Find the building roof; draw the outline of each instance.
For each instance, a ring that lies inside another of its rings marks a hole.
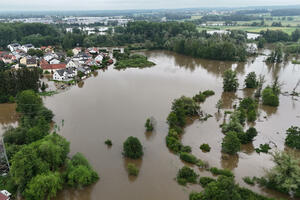
[[[1,193],[0,194],[0,200],[8,200],[9,198],[9,197]]]
[[[60,69],[56,71],[60,76],[63,76],[66,70],[64,69]]]
[[[44,70],[51,70],[64,69],[66,68],[66,64],[62,63],[58,64],[43,64],[45,63],[41,64],[41,68]]]

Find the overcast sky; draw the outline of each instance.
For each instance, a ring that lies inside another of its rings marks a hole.
[[[205,7],[236,7],[243,6],[282,5],[293,5],[300,4],[300,0],[0,0],[0,10],[113,10],[136,9],[149,9],[172,8],[182,8]]]

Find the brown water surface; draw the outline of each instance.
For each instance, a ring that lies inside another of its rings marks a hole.
[[[190,96],[207,89],[214,90],[217,94],[207,99],[201,107],[205,112],[215,116],[204,122],[196,120],[186,128],[182,141],[186,145],[191,145],[194,154],[201,159],[209,162],[210,166],[222,167],[232,169],[240,185],[248,187],[242,181],[243,176],[264,176],[265,170],[273,166],[270,154],[258,154],[253,150],[261,144],[272,142],[276,144],[279,150],[284,150],[285,130],[292,125],[300,125],[300,106],[299,101],[287,96],[280,95],[280,105],[277,109],[264,106],[259,107],[260,116],[255,125],[259,133],[252,145],[244,145],[238,156],[232,156],[222,160],[221,141],[224,136],[218,126],[223,122],[224,110],[219,115],[215,106],[220,97],[224,102],[224,108],[230,110],[237,101],[237,98],[253,95],[253,90],[243,90],[243,81],[246,74],[252,71],[266,75],[267,85],[277,76],[284,82],[283,91],[291,91],[300,77],[300,66],[289,64],[291,63],[271,66],[266,65],[263,61],[265,57],[261,56],[249,59],[248,63],[237,63],[213,61],[196,59],[164,51],[143,52],[157,65],[155,67],[143,69],[129,69],[118,71],[111,67],[104,72],[100,70],[97,75],[86,80],[78,86],[73,87],[67,91],[44,99],[45,105],[55,113],[55,121],[60,127],[60,133],[71,142],[71,153],[81,152],[86,156],[100,176],[100,180],[93,186],[80,190],[64,190],[54,199],[87,200],[119,200],[187,200],[190,190],[200,191],[201,187],[196,185],[185,187],[179,186],[174,179],[179,168],[185,165],[178,158],[168,150],[165,144],[165,139],[168,129],[166,118],[170,111],[172,100],[183,95]],[[140,175],[136,178],[129,177],[125,167],[129,161],[124,159],[122,155],[122,144],[128,136],[135,136],[140,139],[144,147],[144,156],[142,160],[136,162],[140,169]],[[235,94],[222,92],[222,75],[225,70],[230,68],[235,69],[238,73],[241,89]],[[146,134],[144,126],[145,119],[152,116],[155,118],[155,132]],[[12,123],[15,115],[0,112],[0,124]],[[273,191],[264,191],[256,187],[249,187],[253,190],[271,196],[282,197]],[[212,148],[211,152],[203,153],[198,147],[203,143],[208,143]],[[103,143],[107,139],[112,139],[113,147],[109,148]],[[196,172],[203,176],[211,174],[195,167]]]

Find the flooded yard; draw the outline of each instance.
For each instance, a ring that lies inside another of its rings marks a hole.
[[[259,111],[260,115],[255,125],[259,133],[252,145],[244,145],[238,155],[222,158],[221,147],[223,135],[219,126],[223,121],[224,110],[232,109],[238,99],[252,95],[254,90],[243,89],[245,75],[252,71],[266,76],[266,85],[271,83],[277,76],[283,84],[282,92],[287,91],[291,92],[300,78],[300,65],[294,65],[289,62],[278,65],[266,65],[263,61],[265,57],[250,58],[247,63],[238,63],[214,61],[195,59],[165,51],[142,52],[152,61],[157,64],[153,68],[116,70],[111,66],[106,71],[101,71],[77,86],[73,86],[68,90],[50,97],[44,97],[44,104],[55,113],[55,121],[60,128],[60,134],[67,138],[71,143],[71,153],[81,152],[87,157],[91,164],[100,176],[100,180],[93,186],[80,190],[64,190],[54,199],[64,200],[96,200],[100,199],[111,200],[121,199],[126,200],[164,200],[168,199],[177,200],[187,200],[191,190],[201,191],[200,185],[182,187],[174,180],[177,172],[184,164],[179,158],[168,150],[165,143],[165,138],[168,132],[166,120],[171,108],[172,101],[183,95],[191,97],[200,91],[208,90],[214,90],[216,94],[208,98],[205,103],[201,104],[201,109],[213,117],[204,122],[197,120],[187,126],[182,139],[183,145],[191,145],[193,154],[202,160],[206,161],[212,166],[231,169],[234,173],[239,184],[266,195],[277,197],[282,197],[273,191],[264,191],[256,187],[249,187],[241,180],[245,176],[264,176],[265,170],[273,166],[270,154],[256,153],[254,149],[261,144],[270,143],[273,149],[284,150],[285,131],[292,125],[300,125],[300,98],[294,99],[289,96],[280,95],[280,106],[276,108],[260,106]],[[136,163],[140,169],[139,177],[133,179],[129,177],[126,168],[127,160],[123,158],[122,153],[123,142],[130,136],[138,137],[144,146],[144,158]],[[222,75],[225,70],[231,68],[237,71],[241,89],[236,93],[223,93]],[[14,104],[2,104],[0,108],[0,127],[16,124],[17,116]],[[148,117],[155,117],[155,131],[151,133],[145,133],[144,123]],[[208,143],[212,148],[209,153],[203,153],[198,147],[203,143]],[[221,114],[217,113],[216,104],[220,98],[225,102]],[[208,172],[201,171],[195,166],[196,172],[202,176],[212,175]],[[108,139],[112,140],[113,146],[109,148],[103,142]]]

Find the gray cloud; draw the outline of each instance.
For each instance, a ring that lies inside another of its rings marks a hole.
[[[135,9],[148,9],[171,8],[176,8],[199,7],[218,7],[222,6],[226,7],[249,6],[274,5],[291,5],[300,4],[299,0],[233,0],[169,0],[53,0],[49,1],[41,0],[8,0],[10,1],[1,2],[0,10],[104,10],[108,9],[112,10]]]

